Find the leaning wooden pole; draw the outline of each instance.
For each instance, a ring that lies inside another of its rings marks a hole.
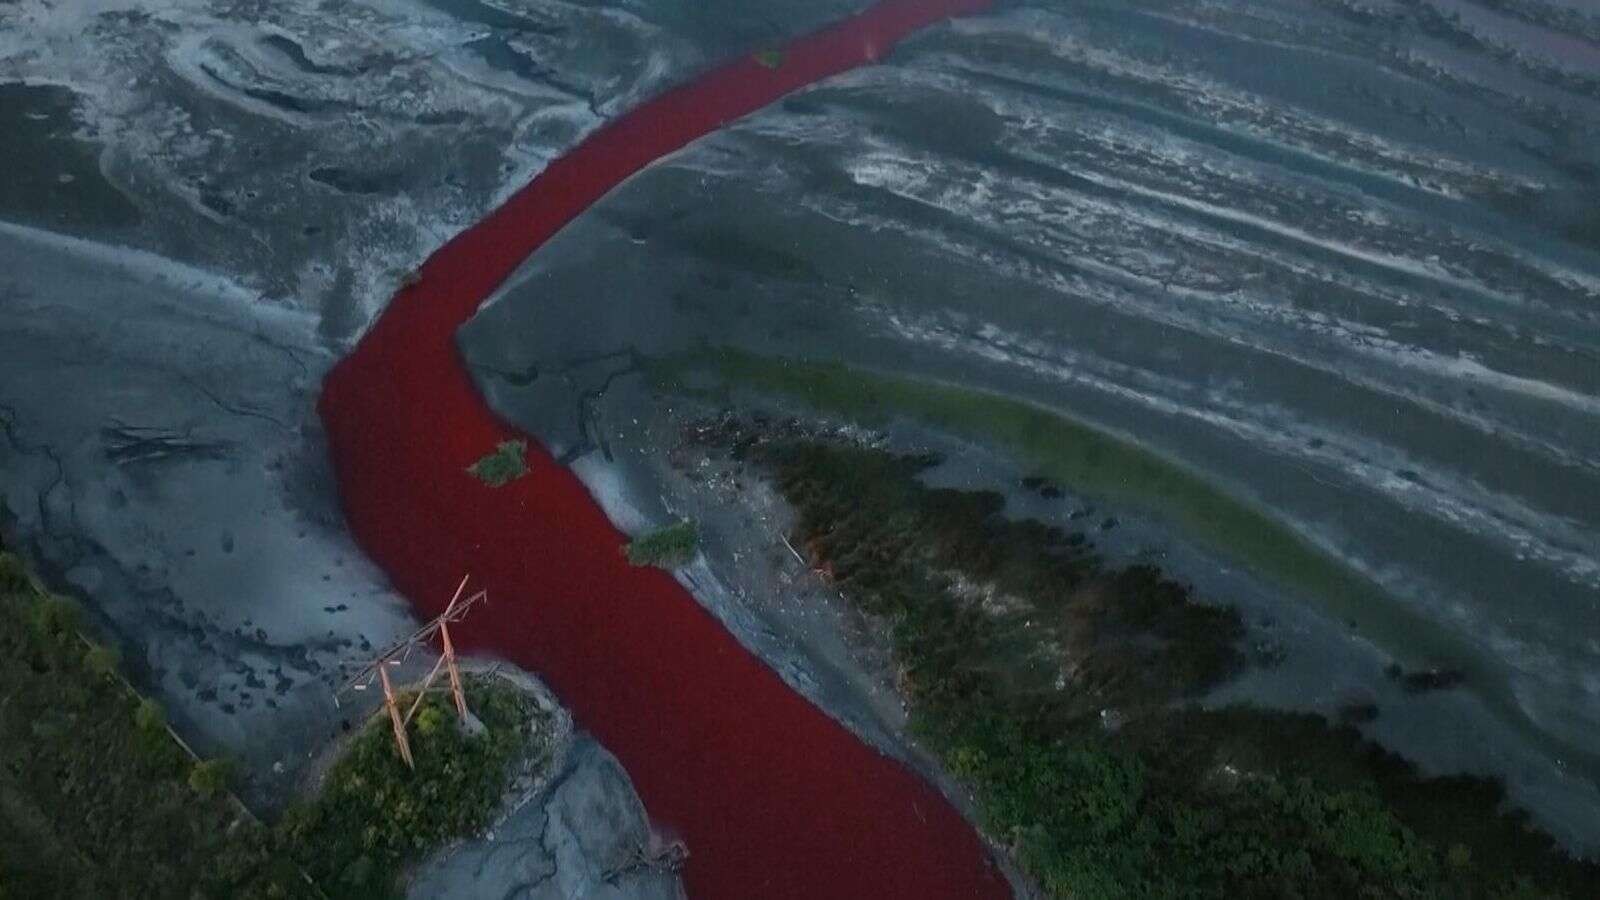
[[[449,633],[447,625],[441,621],[440,630],[444,658],[448,672],[452,694],[458,715],[464,724],[468,719],[468,711],[465,700],[461,676],[452,642]]]
[[[412,705],[405,715],[403,720],[404,724],[409,725],[418,710],[426,698],[432,684],[444,662],[443,656],[435,664],[417,691],[417,695]]]
[[[387,666],[380,664],[378,671],[384,694],[386,707],[389,713],[398,750],[402,759],[410,770],[415,768],[404,721],[399,711],[397,699],[387,672]]]
[[[456,710],[463,723],[468,721],[469,713],[465,700],[463,684],[452,640],[448,632],[448,623],[460,620],[473,605],[486,600],[487,594],[480,590],[463,601],[462,597],[471,575],[464,577],[443,613],[400,641],[390,646],[334,693],[335,704],[346,690],[365,690],[375,677],[381,682],[385,705],[390,717],[398,752],[408,768],[415,769],[414,759],[407,734],[407,727],[417,712],[442,668],[448,669],[451,689]],[[387,669],[388,665],[401,663],[413,648],[425,644],[436,631],[440,634],[444,651],[422,683],[410,708],[402,715]]]

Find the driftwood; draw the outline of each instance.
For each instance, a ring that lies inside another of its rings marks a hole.
[[[602,877],[603,881],[610,883],[625,875],[644,870],[670,874],[675,874],[681,871],[689,856],[688,848],[682,841],[673,840],[660,844],[653,840],[647,845],[635,845],[625,854],[621,862],[606,871]]]
[[[234,448],[233,442],[195,439],[187,433],[161,427],[128,426],[118,422],[100,429],[108,458],[117,466],[179,458],[220,460],[226,458]]]

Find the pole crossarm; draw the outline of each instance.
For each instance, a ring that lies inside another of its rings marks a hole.
[[[400,641],[387,648],[335,691],[334,700],[337,707],[341,695],[349,691],[365,691],[375,681],[380,682],[399,755],[408,768],[416,768],[407,733],[407,729],[441,671],[447,671],[455,708],[464,726],[470,721],[455,652],[448,628],[449,623],[460,622],[474,605],[487,600],[487,591],[480,590],[462,600],[471,574],[464,576],[443,612]],[[401,665],[415,648],[426,645],[436,634],[441,638],[442,652],[418,689],[414,701],[402,716],[398,698],[389,675],[389,667]]]
[[[440,615],[426,622],[410,635],[390,645],[337,688],[334,695],[336,706],[340,697],[352,691],[364,690],[371,686],[381,666],[402,664],[408,659],[412,651],[419,646],[428,644],[447,624],[460,622],[474,605],[487,600],[487,591],[479,590],[462,600],[470,575],[464,576],[451,601]]]

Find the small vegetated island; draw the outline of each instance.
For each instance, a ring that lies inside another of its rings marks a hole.
[[[528,693],[496,677],[467,674],[465,688],[476,725],[465,729],[445,694],[426,694],[408,731],[416,769],[407,769],[397,753],[387,717],[381,713],[372,717],[329,771],[314,800],[291,807],[278,825],[278,836],[283,846],[330,895],[355,898],[397,896],[401,874],[430,850],[483,830],[501,807],[512,773],[519,768],[541,770],[550,760],[548,718]],[[416,694],[401,692],[401,707],[409,709]]]
[[[527,445],[524,440],[509,440],[501,443],[492,451],[467,468],[467,472],[491,488],[498,488],[509,484],[527,473],[526,457]]]
[[[1495,780],[1466,776],[1429,778],[1347,726],[1313,715],[1249,707],[1203,708],[1193,700],[1251,663],[1240,645],[1246,632],[1236,609],[1198,602],[1188,589],[1149,565],[1112,566],[1099,559],[1083,534],[1001,515],[1005,499],[995,492],[929,488],[918,476],[938,460],[898,454],[839,439],[837,429],[773,428],[756,419],[727,413],[688,430],[689,439],[764,473],[798,512],[792,542],[845,599],[891,637],[897,686],[909,705],[912,729],[973,792],[985,832],[1008,848],[1050,896],[1065,898],[1587,898],[1600,896],[1600,867],[1573,858],[1521,813],[1504,810],[1504,790]],[[726,400],[729,395],[686,390],[672,367],[661,367],[657,385],[674,392]]]
[[[77,605],[40,589],[17,557],[0,551],[0,899],[9,900],[60,898],[383,898],[399,895],[402,870],[436,848],[486,828],[517,772],[537,771],[549,763],[547,716],[528,693],[500,678],[468,675],[466,692],[481,729],[463,731],[447,698],[430,693],[408,729],[417,769],[408,770],[397,755],[387,717],[378,714],[351,738],[314,797],[292,806],[276,824],[262,824],[228,792],[230,768],[224,760],[194,760],[169,732],[159,703],[141,698],[117,672],[116,652],[85,638]]]

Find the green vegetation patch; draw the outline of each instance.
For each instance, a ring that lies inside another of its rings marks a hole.
[[[195,762],[170,738],[158,703],[138,698],[117,675],[114,652],[86,644],[77,631],[80,618],[74,603],[39,591],[16,556],[0,552],[0,895],[31,898],[142,897],[248,898],[309,896],[311,891],[290,861],[275,852],[271,831],[251,819],[222,789],[227,785],[219,765]]]
[[[684,520],[648,533],[633,540],[624,547],[624,552],[631,565],[638,566],[654,566],[666,569],[674,569],[688,564],[694,557],[698,549],[699,540],[698,527],[692,522]]]
[[[525,440],[512,440],[500,443],[495,451],[483,457],[471,466],[467,468],[467,472],[492,488],[501,487],[514,481],[527,473],[526,457],[527,445]]]
[[[397,753],[387,713],[374,714],[329,773],[316,800],[290,808],[278,827],[285,847],[331,896],[368,898],[397,897],[400,872],[438,846],[475,833],[489,825],[519,760],[548,756],[549,729],[531,696],[498,678],[468,677],[466,691],[471,709],[486,729],[472,736],[461,729],[447,695],[429,694],[412,723],[409,736],[417,769],[409,771]],[[402,708],[408,708],[415,695],[402,695]]]
[[[1245,664],[1237,646],[1244,632],[1235,611],[1194,602],[1187,590],[1148,566],[1107,568],[1082,537],[1038,522],[1006,520],[997,493],[928,488],[916,476],[933,461],[827,442],[771,440],[731,425],[718,440],[768,472],[799,514],[795,540],[852,603],[881,622],[892,637],[900,687],[910,703],[913,729],[975,793],[983,823],[1056,898],[1413,898],[1592,897],[1600,868],[1574,861],[1521,816],[1500,813],[1504,795],[1497,782],[1474,778],[1423,779],[1409,764],[1320,717],[1243,708],[1200,710],[1191,699]]]
[[[775,49],[762,49],[753,55],[756,62],[765,68],[775,70],[779,68],[784,64],[785,56],[781,50]]]
[[[1280,585],[1314,597],[1334,619],[1354,622],[1368,634],[1405,635],[1405,646],[1388,649],[1421,667],[1443,666],[1461,670],[1472,683],[1482,685],[1497,681],[1477,667],[1487,664],[1472,649],[1427,624],[1366,579],[1312,545],[1276,519],[1194,473],[1130,441],[1031,403],[975,389],[872,372],[835,363],[818,363],[763,356],[731,348],[717,348],[650,362],[651,375],[661,390],[725,400],[733,387],[789,398],[821,414],[844,417],[869,426],[881,426],[898,417],[1006,450],[1036,475],[1111,504],[1145,511],[1178,525],[1186,535]],[[1485,698],[1510,720],[1519,720],[1516,704],[1508,698]]]
[[[468,676],[467,700],[485,730],[470,738],[459,729],[448,697],[429,695],[409,728],[417,769],[409,772],[398,757],[386,715],[373,717],[330,771],[319,797],[291,808],[274,828],[256,822],[228,792],[233,767],[225,760],[193,761],[172,737],[159,702],[136,695],[115,671],[116,654],[81,639],[77,605],[38,590],[17,557],[0,552],[0,898],[258,898],[383,898],[397,895],[400,870],[446,842],[478,832],[489,823],[518,764],[547,765],[551,732],[534,699],[501,679]]]
[[[1600,754],[1594,747],[1556,737],[1531,719],[1510,690],[1512,679],[1504,663],[1465,639],[1422,618],[1366,578],[1313,545],[1275,517],[1191,471],[1129,441],[1073,419],[1064,413],[987,391],[859,369],[835,363],[815,363],[754,354],[732,348],[710,348],[645,364],[659,389],[728,402],[737,388],[787,399],[820,413],[878,427],[898,417],[1004,450],[1035,475],[1110,504],[1144,510],[1179,527],[1185,535],[1265,579],[1319,605],[1328,617],[1349,623],[1411,669],[1450,672],[1497,717],[1547,753],[1591,772],[1600,767]]]

